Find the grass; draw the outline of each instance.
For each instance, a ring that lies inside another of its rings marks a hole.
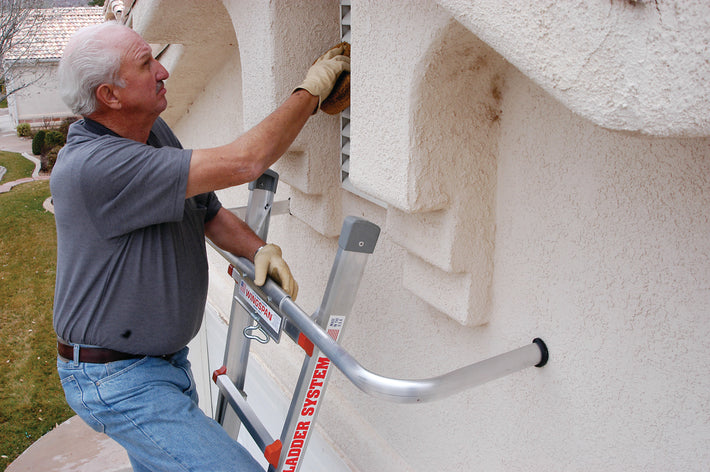
[[[0,194],[0,468],[4,468],[37,439],[74,414],[66,404],[56,371],[56,339],[52,326],[52,312],[56,259],[56,233],[53,215],[43,209],[42,203],[50,194],[48,181],[37,181],[16,186],[9,192]],[[30,176],[34,165],[25,166],[27,160],[14,153],[0,152],[0,164],[9,169],[2,182]]]
[[[31,176],[35,166],[35,164],[17,153],[5,151],[0,151],[0,166],[4,167],[8,170],[0,181],[0,183],[5,183]]]

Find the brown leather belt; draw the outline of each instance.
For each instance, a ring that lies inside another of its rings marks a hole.
[[[93,363],[106,363],[121,360],[140,358],[145,357],[144,355],[130,354],[103,348],[84,347],[80,347],[79,352],[79,357],[78,362]],[[74,360],[74,347],[57,340],[58,355],[66,359],[72,361]]]

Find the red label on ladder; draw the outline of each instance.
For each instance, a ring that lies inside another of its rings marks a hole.
[[[331,362],[326,356],[320,355],[317,359],[304,400],[301,406],[298,420],[284,461],[283,472],[293,472],[297,471],[301,463],[305,446],[317,413]],[[336,342],[342,329],[345,317],[341,316],[331,316],[326,329],[327,332]]]

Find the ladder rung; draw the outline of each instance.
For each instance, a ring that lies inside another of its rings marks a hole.
[[[258,446],[263,452],[267,460],[274,468],[278,467],[282,446],[280,439],[274,440],[256,414],[248,403],[226,374],[226,368],[223,367],[213,373],[213,380],[222,394],[227,400]]]

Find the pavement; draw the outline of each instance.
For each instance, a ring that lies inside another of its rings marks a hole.
[[[94,431],[76,415],[56,427],[34,443],[6,468],[4,472],[58,472],[62,471],[81,472],[131,472],[132,468],[125,450],[106,435]],[[0,185],[0,193],[9,191],[15,186],[26,182],[49,179],[49,176],[39,176],[39,160],[31,154],[31,139],[18,137],[15,129],[11,124],[7,109],[0,109],[0,150],[16,152],[35,163],[35,169],[32,177],[17,180]],[[48,198],[44,205],[48,211],[52,211],[51,202]]]
[[[34,443],[6,468],[5,472],[128,472],[133,471],[128,458],[124,449],[107,436],[96,432],[89,428],[78,416],[74,416],[55,428]]]
[[[31,139],[27,138],[21,138],[17,136],[16,129],[11,124],[8,109],[0,109],[0,150],[31,154]]]

